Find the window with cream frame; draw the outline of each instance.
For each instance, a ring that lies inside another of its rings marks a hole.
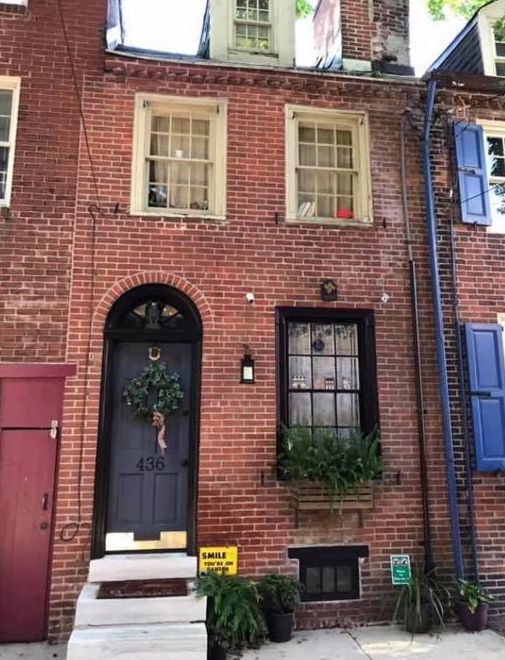
[[[233,31],[232,43],[234,48],[261,53],[267,53],[273,50],[273,0],[233,0],[234,4]]]
[[[133,214],[145,214],[169,216],[190,216],[224,218],[226,206],[226,126],[227,102],[218,99],[174,97],[137,94],[135,104],[134,149],[132,167],[132,191],[131,210]]]
[[[20,82],[20,78],[12,77],[0,76],[0,206],[9,206],[11,198],[14,162],[16,133],[17,128]]]
[[[484,133],[484,151],[486,158],[486,165],[488,181],[488,191],[492,219],[492,223],[486,230],[491,233],[505,233],[505,123],[497,122],[489,122],[478,120],[477,123],[482,126]]]
[[[287,221],[336,223],[353,222],[367,224],[372,222],[371,188],[369,159],[368,118],[365,112],[349,112],[288,105],[286,109],[286,195]]]

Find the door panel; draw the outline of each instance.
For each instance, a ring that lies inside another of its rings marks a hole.
[[[117,343],[114,350],[112,372],[112,393],[110,407],[110,434],[109,438],[111,455],[107,523],[107,533],[132,533],[155,539],[163,532],[187,530],[189,443],[190,439],[189,412],[192,350],[190,344],[180,343],[155,343],[161,350],[161,358],[171,370],[178,372],[181,377],[184,398],[179,410],[165,420],[167,450],[162,454],[156,442],[157,430],[147,422],[137,420],[123,400],[123,393],[128,380],[139,375],[149,362],[148,351],[150,343]]]
[[[7,378],[1,381],[0,404],[0,426],[4,428],[50,428],[52,420],[59,420],[61,416],[64,382],[63,378],[42,378]]]
[[[45,616],[54,484],[54,476],[57,448],[57,441],[51,438],[48,430],[3,430],[0,436],[0,635],[0,641],[33,641],[45,639]],[[51,390],[46,381],[46,391]],[[10,393],[15,389],[7,388]],[[33,400],[30,405],[35,408]]]

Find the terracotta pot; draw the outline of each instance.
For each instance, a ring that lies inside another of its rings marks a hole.
[[[292,636],[292,632],[294,625],[294,612],[286,613],[282,613],[268,612],[266,618],[270,641],[278,643],[283,643],[289,641]]]
[[[466,630],[473,632],[479,632],[485,629],[487,623],[488,609],[488,603],[479,603],[474,613],[471,613],[466,603],[462,601],[457,601],[454,606],[454,610]]]

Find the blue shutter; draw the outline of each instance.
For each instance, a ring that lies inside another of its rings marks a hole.
[[[463,121],[458,121],[453,124],[455,142],[460,206],[462,222],[481,225],[491,225],[492,222],[488,189],[489,187],[486,164],[484,133],[482,127],[474,124],[469,124]]]
[[[479,471],[495,471],[505,469],[505,370],[502,337],[502,326],[494,324],[473,324],[467,323],[465,328],[467,347],[469,378],[475,445],[476,466]]]

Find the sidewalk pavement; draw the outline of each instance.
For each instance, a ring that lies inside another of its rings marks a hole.
[[[267,644],[257,651],[249,651],[243,654],[242,660],[497,660],[505,660],[505,638],[489,630],[475,634],[452,629],[438,635],[416,635],[412,640],[409,634],[390,626],[374,626],[347,631],[339,629],[296,632],[292,640],[285,644]],[[65,645],[51,646],[43,644],[24,644],[0,645],[0,660],[65,660],[66,654]]]

